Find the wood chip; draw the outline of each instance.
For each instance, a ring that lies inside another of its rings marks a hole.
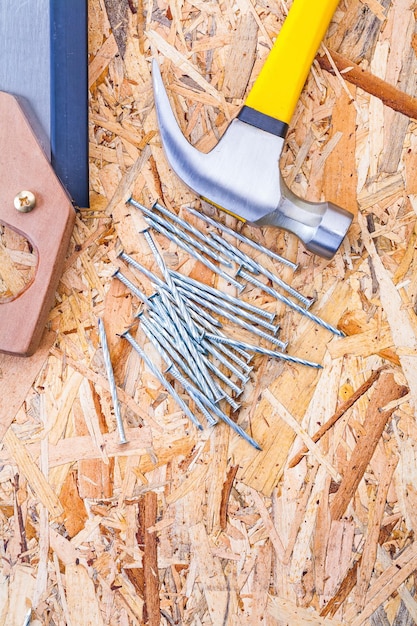
[[[23,445],[10,427],[3,439],[10,455],[17,464],[21,473],[25,476],[36,498],[38,498],[49,512],[53,520],[59,519],[63,513],[63,508],[58,498],[47,480]]]
[[[71,625],[78,626],[91,626],[96,625],[101,626],[104,622],[99,607],[95,592],[94,583],[88,575],[86,568],[80,564],[72,564],[66,566],[65,571],[68,611],[71,621]]]
[[[0,395],[4,400],[0,402],[0,435],[3,437],[16,415],[28,394],[36,378],[47,359],[49,351],[53,344],[55,337],[53,333],[46,333],[38,350],[34,355],[23,360],[19,357],[1,354],[0,357]]]
[[[407,393],[407,388],[396,383],[393,374],[383,374],[376,384],[372,398],[364,422],[364,435],[360,437],[354,449],[343,479],[331,504],[330,511],[332,519],[336,520],[341,518],[354,494],[373,455],[384,428],[393,411],[392,410],[384,411],[384,406],[392,400],[400,398]]]

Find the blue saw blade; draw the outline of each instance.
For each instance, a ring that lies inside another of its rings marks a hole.
[[[74,203],[79,206],[88,206],[89,200],[88,177],[88,93],[87,0],[0,0],[0,90],[8,92],[19,97],[45,152],[50,159],[57,175],[67,190]]]

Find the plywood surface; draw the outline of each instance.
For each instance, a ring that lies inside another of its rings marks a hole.
[[[263,446],[259,453],[224,424],[198,432],[121,334],[130,327],[142,349],[159,361],[135,319],[141,304],[112,274],[120,266],[149,297],[153,288],[144,277],[124,267],[117,255],[121,248],[157,273],[157,265],[140,231],[146,224],[139,212],[125,202],[131,195],[148,206],[157,200],[201,228],[185,207],[202,208],[197,197],[179,182],[164,159],[157,128],[150,76],[150,58],[158,59],[173,107],[186,137],[203,151],[210,149],[238,111],[274,40],[290,3],[241,0],[237,2],[89,0],[91,206],[78,211],[72,241],[41,351],[29,361],[0,357],[1,418],[0,481],[1,564],[0,577],[0,624],[22,624],[30,607],[33,624],[256,625],[409,625],[417,623],[416,581],[417,425],[416,221],[417,203],[416,41],[415,6],[410,0],[347,0],[341,2],[295,112],[281,161],[281,172],[295,193],[312,200],[331,199],[356,215],[346,240],[332,262],[308,254],[293,236],[273,229],[243,229],[245,233],[299,264],[297,272],[256,256],[306,296],[317,298],[310,310],[344,331],[345,338],[337,337],[254,288],[246,297],[277,314],[291,354],[322,363],[321,371],[257,356],[235,420]],[[128,443],[120,446],[97,327],[98,318],[104,319]],[[168,266],[226,289],[223,282],[162,236],[154,236]],[[234,218],[215,213],[224,223],[237,228]],[[2,244],[6,252],[19,244],[7,237]]]

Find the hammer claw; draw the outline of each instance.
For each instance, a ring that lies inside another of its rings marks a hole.
[[[152,66],[155,103],[161,140],[168,161],[178,176],[201,197],[246,221],[255,222],[276,208],[279,196],[278,161],[283,145],[283,139],[245,123],[238,119],[233,120],[216,146],[208,153],[202,153],[191,145],[184,136],[175,118],[165,89],[157,62],[153,60]]]

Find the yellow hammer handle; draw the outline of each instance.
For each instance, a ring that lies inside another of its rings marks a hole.
[[[316,54],[338,4],[340,0],[294,0],[274,45],[259,75],[246,100],[246,106],[289,125],[289,123]]]

